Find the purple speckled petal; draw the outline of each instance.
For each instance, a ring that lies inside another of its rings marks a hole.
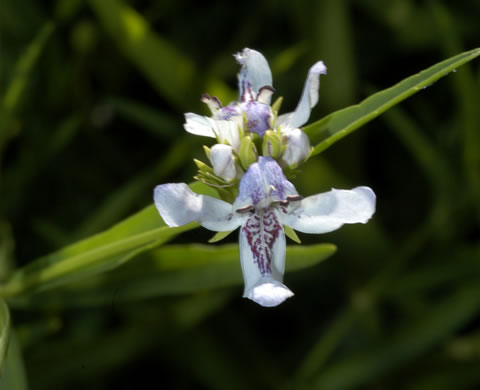
[[[235,201],[234,206],[234,210],[250,205],[264,208],[269,207],[271,202],[276,202],[283,201],[289,196],[298,194],[293,184],[288,181],[283,173],[282,169],[274,159],[269,157],[259,157],[258,162],[251,165],[242,178],[239,188],[239,193]]]
[[[258,163],[263,176],[263,180],[269,192],[269,196],[272,201],[282,201],[288,197],[286,196],[299,195],[292,183],[288,181],[283,173],[282,169],[274,159],[269,157],[260,157]]]
[[[221,108],[217,111],[216,112],[214,116],[214,119],[226,120],[230,120],[232,117],[241,115],[242,113],[237,103],[233,103]]]
[[[263,55],[257,51],[248,48],[244,48],[243,51],[234,55],[235,59],[242,65],[240,72],[238,76],[240,97],[238,98],[242,101],[248,101],[255,100],[260,88],[266,86],[272,86],[272,76],[270,68],[267,61]]]
[[[239,193],[235,201],[234,206],[234,210],[250,205],[256,205],[267,197],[266,189],[264,183],[263,176],[258,163],[253,163],[248,169],[242,178],[239,187]]]
[[[244,296],[263,306],[270,307],[278,305],[294,294],[282,283],[284,270],[286,245],[284,231],[273,208],[259,210],[250,214],[248,219],[241,229],[239,241],[240,247],[240,258],[245,285]]]

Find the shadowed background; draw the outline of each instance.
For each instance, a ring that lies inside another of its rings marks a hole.
[[[286,274],[285,281],[296,295],[277,308],[267,309],[241,298],[242,289],[239,281],[218,288],[163,290],[139,271],[155,255],[143,254],[112,272],[117,282],[104,291],[92,289],[87,300],[82,290],[56,302],[28,305],[12,301],[12,320],[31,389],[111,389],[152,388],[195,389],[391,389],[426,390],[476,389],[480,387],[480,128],[479,105],[480,69],[475,61],[435,83],[307,162],[293,184],[305,196],[335,188],[369,185],[377,193],[377,212],[367,225],[353,225],[325,235],[299,235],[304,244],[334,243],[338,252],[318,265]],[[320,102],[311,114],[310,123],[335,110],[351,105],[445,58],[478,46],[480,2],[354,0],[219,2],[95,0],[33,1],[2,0],[0,4],[0,195],[0,275],[4,279],[11,269],[106,229],[151,203],[154,185],[169,182],[191,182],[196,170],[192,157],[207,162],[201,147],[214,141],[187,134],[183,129],[184,112],[209,113],[199,99],[203,92],[218,96],[224,104],[236,98],[236,62],[231,55],[247,46],[264,53],[272,69],[276,97],[284,96],[283,113],[296,107],[309,66],[323,59],[329,71],[320,81]],[[200,229],[181,234],[169,244],[206,243],[213,233]],[[172,246],[160,254],[172,261],[188,258],[190,251],[179,255]],[[218,272],[198,273],[199,278],[223,279],[220,266]],[[204,262],[220,256],[214,243]],[[135,289],[136,299],[127,299],[126,282]],[[224,241],[236,243],[235,232]]]

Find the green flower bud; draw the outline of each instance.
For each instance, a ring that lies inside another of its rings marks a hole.
[[[282,140],[280,135],[276,132],[271,130],[266,130],[264,137],[263,135],[262,152],[263,156],[272,157],[276,160],[282,153]]]
[[[243,137],[240,143],[238,154],[242,166],[246,171],[249,166],[253,163],[257,161],[258,154],[254,142],[250,136],[245,136],[247,137]]]

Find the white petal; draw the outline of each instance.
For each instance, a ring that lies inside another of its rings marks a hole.
[[[284,232],[282,227],[279,233],[275,243],[273,246],[271,264],[271,272],[274,279],[279,282],[283,282],[283,278],[285,270],[286,246],[286,240]],[[275,215],[278,219],[278,216],[276,212]]]
[[[234,212],[231,204],[209,196],[201,195],[192,192],[188,186],[184,183],[170,183],[157,186],[154,191],[154,199],[155,205],[166,224],[172,227],[181,226],[195,221],[200,223],[204,227],[210,230],[217,231],[230,231],[236,229],[243,221],[241,216]]]
[[[282,283],[279,282],[273,279],[263,278],[257,282],[257,284],[247,291],[245,293],[244,297],[248,298],[261,305],[265,307],[272,307],[276,306],[280,304],[288,298],[294,295],[292,291]]]
[[[308,136],[300,129],[292,129],[286,128],[282,133],[283,137],[287,141],[285,150],[281,158],[281,159],[288,167],[295,168],[306,159],[309,154],[310,150],[310,144]]]
[[[210,159],[215,175],[220,177],[227,181],[229,181],[235,178],[237,173],[236,167],[232,151],[232,147],[228,145],[222,144],[215,144],[210,150]]]
[[[319,61],[312,66],[309,71],[300,100],[295,111],[291,113],[281,115],[277,119],[277,124],[286,127],[296,128],[300,127],[308,121],[311,110],[318,102],[319,78],[321,74],[327,74],[327,69],[322,61]]]
[[[326,233],[337,229],[344,224],[359,223],[366,223],[371,217],[375,211],[376,198],[374,192],[368,187],[357,187],[351,190],[340,190],[334,189],[328,192],[312,196],[299,201],[297,205],[293,201],[289,206],[288,213],[280,215],[282,224],[289,226],[296,230],[307,233]]]
[[[184,125],[185,130],[191,134],[209,137],[216,138],[216,136],[209,121],[209,118],[192,113],[186,113],[185,116],[186,122]]]
[[[218,138],[219,142],[223,143],[228,142],[237,152],[240,141],[239,126],[239,121],[244,119],[240,115],[239,118],[232,118],[228,120],[218,120],[202,116],[192,113],[185,113],[186,122],[184,125],[185,130],[190,133],[196,135],[214,138]]]
[[[233,118],[229,120],[215,120],[208,118],[209,121],[215,132],[218,136],[219,141],[222,143],[228,142],[232,146],[235,151],[238,151],[239,146],[240,142],[240,135],[239,130],[238,121],[234,120]]]
[[[257,51],[247,48],[246,47],[243,51],[234,55],[235,58],[242,66],[241,70],[238,76],[239,85],[240,99],[244,101],[251,100],[255,100],[260,88],[266,86],[272,87],[272,76],[270,68],[267,61],[263,55]]]

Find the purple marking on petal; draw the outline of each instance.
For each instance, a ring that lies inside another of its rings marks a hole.
[[[260,168],[258,163],[253,163],[248,169],[242,178],[239,187],[239,193],[235,202],[235,203],[243,205],[246,203],[255,205],[267,197],[262,175]]]
[[[219,109],[223,106],[222,105],[219,99],[215,96],[211,96],[207,93],[202,94],[202,95],[200,100],[204,103],[208,105],[212,110],[213,113],[213,109]]]
[[[241,112],[237,104],[231,104],[229,105],[221,108],[217,111],[215,115],[215,119],[224,120],[230,120],[233,116],[240,115]]]
[[[255,264],[257,265],[260,272],[263,276],[271,273],[271,263],[274,244],[282,228],[273,210],[271,209],[262,209],[249,217],[242,230],[244,232],[251,250]]]
[[[242,104],[241,107],[245,114],[246,114],[247,120],[246,126],[248,131],[257,133],[259,136],[263,136],[268,129],[270,128],[271,110],[269,106],[265,104],[254,101],[249,101],[249,102]]]
[[[286,200],[288,196],[297,196],[298,194],[293,184],[289,182],[283,173],[282,169],[274,159],[269,157],[260,157],[258,162],[261,173],[262,172],[265,184],[271,188],[269,196],[274,201],[282,201]]]
[[[241,64],[241,69],[238,75],[240,94],[241,101],[245,102],[255,100],[260,88],[266,85],[272,86],[272,75],[267,61],[263,55],[257,51],[245,47],[241,52],[235,54],[234,56],[237,62]]]
[[[251,165],[240,181],[239,189],[239,193],[235,202],[236,207],[240,208],[249,205],[258,206],[260,203],[268,198],[273,202],[281,202],[287,200],[289,196],[297,197],[298,193],[292,183],[287,180],[281,168],[273,158],[260,156],[258,162]],[[265,207],[269,205],[264,203],[259,207]]]

